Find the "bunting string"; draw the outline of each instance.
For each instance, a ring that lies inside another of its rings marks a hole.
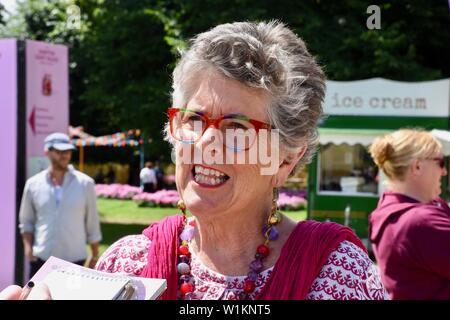
[[[76,127],[69,126],[69,137],[73,145],[77,147],[99,147],[103,146],[110,147],[136,147],[144,144],[144,140],[140,137],[141,133],[140,129],[131,129],[127,131],[114,133],[114,134],[97,137],[84,132],[84,128],[80,126]]]

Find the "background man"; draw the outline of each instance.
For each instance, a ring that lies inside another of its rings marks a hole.
[[[157,180],[155,171],[153,167],[153,163],[151,162],[145,162],[145,167],[141,170],[140,175],[141,183],[143,187],[143,191],[146,192],[151,193],[156,191],[157,189]]]
[[[97,212],[95,186],[94,181],[86,175],[74,169],[72,165],[69,165],[74,147],[70,142],[68,135],[61,133],[53,133],[45,139],[45,151],[50,161],[50,166],[45,170],[28,179],[25,185],[19,216],[19,227],[21,231],[24,246],[25,256],[30,260],[30,279],[51,255],[80,265],[86,264],[93,269],[98,257],[98,248],[101,235],[99,217]],[[87,261],[86,243],[90,244],[92,255]]]

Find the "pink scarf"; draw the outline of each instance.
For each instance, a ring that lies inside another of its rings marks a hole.
[[[367,253],[366,249],[350,228],[331,222],[319,222],[311,220],[299,222],[283,247],[279,258],[275,265],[270,277],[257,298],[261,300],[304,300],[317,276],[331,254],[338,246],[342,241],[347,240],[354,243]]]
[[[364,246],[351,229],[335,223],[327,222],[318,222],[310,220],[297,223],[296,227],[284,245],[280,255],[267,282],[257,298],[263,300],[304,300],[313,283],[332,251],[336,249],[340,242],[347,240],[355,244],[367,252]],[[153,224],[144,230],[143,234],[151,240],[148,256],[148,262],[141,275],[142,277],[167,279],[168,288],[160,299],[165,300],[175,300],[177,296],[178,279],[177,272],[177,261],[178,237],[182,227],[182,219],[180,215],[168,217],[157,223]]]
[[[177,262],[178,238],[183,226],[183,219],[181,215],[176,215],[167,217],[160,221],[151,225],[142,232],[151,242],[148,252],[147,264],[144,268],[141,274],[142,277],[151,278],[167,279],[167,289],[160,298],[160,300],[176,300],[177,298],[178,279],[177,270]]]

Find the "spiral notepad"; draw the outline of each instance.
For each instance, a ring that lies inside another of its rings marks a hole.
[[[76,269],[72,267],[53,270],[44,280],[50,290],[53,299],[58,300],[62,299],[69,300],[115,300],[122,294],[130,280],[124,277],[105,276],[93,270],[85,269]]]
[[[154,279],[135,277],[119,274],[115,274],[98,271],[82,267],[51,256],[31,280],[35,282],[44,282],[49,288],[53,300],[146,300],[157,299],[166,288],[166,280],[162,279]]]

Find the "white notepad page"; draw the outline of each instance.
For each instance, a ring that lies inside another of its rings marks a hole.
[[[53,300],[115,300],[122,292],[129,279],[124,277],[108,276],[99,272],[85,268],[86,269],[77,269],[70,267],[66,267],[55,270],[51,272],[45,277],[44,282],[49,288]]]
[[[125,285],[129,282],[134,286],[135,292],[130,300],[153,300],[158,298],[167,288],[167,281],[163,279],[144,278],[114,273],[101,272],[83,267],[52,256],[46,262],[31,280],[35,282],[43,282],[48,286],[53,299],[58,300],[114,300],[121,294]]]

